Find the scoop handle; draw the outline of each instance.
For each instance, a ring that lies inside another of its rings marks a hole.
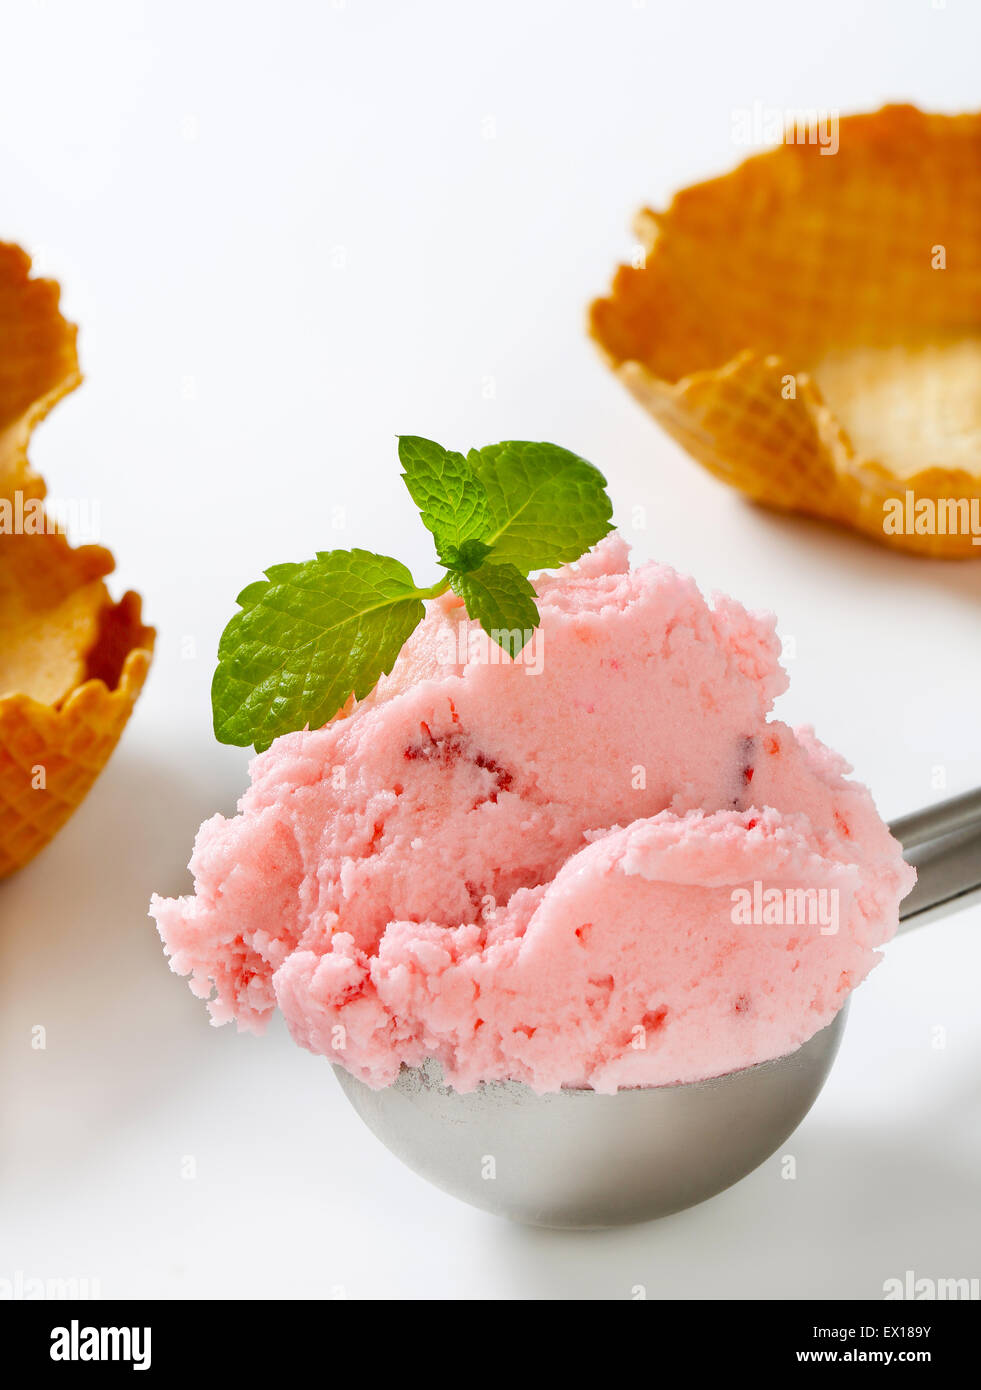
[[[937,840],[947,835],[967,830],[981,831],[981,787],[899,818],[891,823],[891,832],[903,846],[905,852]]]
[[[925,808],[896,820],[889,827],[903,847],[905,858],[918,870],[918,881],[900,907],[900,931],[907,931],[966,907],[981,899],[981,788]]]

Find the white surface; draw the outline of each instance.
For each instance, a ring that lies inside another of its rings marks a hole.
[[[299,1051],[277,1027],[263,1041],[209,1028],[203,1007],[167,969],[145,907],[150,893],[187,890],[185,865],[198,821],[233,804],[245,781],[246,755],[211,741],[208,693],[215,643],[239,589],[268,564],[339,544],[389,550],[429,573],[425,536],[397,479],[394,434],[423,432],[457,448],[509,437],[555,438],[606,470],[621,520],[646,505],[649,528],[632,536],[640,556],[656,555],[753,605],[774,607],[797,648],[781,716],[807,723],[852,759],[888,817],[931,801],[981,782],[979,563],[947,566],[898,556],[825,528],[755,512],[703,473],[646,419],[602,366],[583,332],[584,307],[630,250],[632,210],[743,157],[730,138],[734,107],[870,108],[891,97],[954,110],[975,103],[981,12],[966,0],[863,4],[531,2],[206,5],[169,4],[24,4],[5,11],[0,112],[1,235],[21,241],[64,286],[64,308],[78,322],[86,385],[40,430],[32,454],[56,494],[99,502],[103,536],[119,558],[116,588],[139,587],[160,637],[150,683],[119,751],[87,803],[49,851],[1,890],[0,1276],[96,1278],[105,1296],[628,1297],[639,1284],[652,1296],[880,1296],[885,1277],[979,1275],[981,914],[966,914],[897,943],[856,998],[841,1058],[815,1110],[784,1149],[798,1158],[798,1180],[781,1180],[778,1156],[727,1195],[656,1225],[585,1237],[517,1229],[457,1204],[402,1170],[350,1112],[325,1062]],[[47,1027],[47,1051],[30,1049],[32,1025]],[[946,1050],[930,1045],[935,1025],[947,1028]],[[196,1158],[197,1178],[181,1178],[183,1156]]]

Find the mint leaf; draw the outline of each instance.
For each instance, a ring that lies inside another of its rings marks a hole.
[[[477,569],[491,552],[491,547],[479,540],[472,539],[464,541],[459,547],[448,546],[439,553],[440,563],[449,569],[464,573]]]
[[[534,588],[528,579],[512,564],[485,563],[475,570],[463,573],[450,570],[449,575],[451,587],[464,600],[469,617],[477,620],[488,634],[512,659],[518,655],[540,622]]]
[[[280,734],[328,722],[353,695],[362,700],[395,662],[404,643],[424,615],[423,601],[452,589],[464,599],[468,613],[514,659],[541,621],[528,571],[575,561],[611,530],[611,506],[602,474],[579,456],[549,443],[507,441],[462,455],[421,437],[406,435],[398,439],[404,481],[434,539],[445,577],[427,589],[417,588],[409,571],[395,559],[360,550],[323,552],[307,563],[277,565],[239,595],[240,610],[222,633],[212,691],[215,734],[222,742],[264,750]]]
[[[494,563],[509,562],[525,573],[532,569],[551,568],[578,559],[611,530],[612,509],[603,475],[584,459],[554,444],[519,441],[507,441],[470,452],[466,459],[487,494],[488,524],[479,537],[492,547]]]
[[[407,568],[394,559],[361,550],[322,552],[306,563],[277,565],[266,571],[267,580],[251,584],[238,597],[242,610],[230,620],[221,638],[212,689],[215,736],[222,742],[264,750],[279,735],[305,727],[319,728],[338,712],[352,693],[359,699],[368,694],[382,674],[390,671],[404,643],[424,615],[422,596]]]
[[[471,466],[462,454],[447,451],[435,442],[416,436],[400,436],[398,450],[406,486],[419,510],[424,524],[433,535],[442,563],[452,564],[464,543],[483,537],[488,525],[487,497]]]

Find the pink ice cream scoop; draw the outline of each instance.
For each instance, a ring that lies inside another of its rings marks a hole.
[[[829,1024],[896,929],[899,904],[916,877],[863,787],[846,779],[847,766],[805,730],[794,731],[770,717],[773,701],[786,687],[772,620],[723,597],[709,605],[691,580],[655,563],[630,570],[626,544],[614,534],[578,563],[536,582],[542,624],[516,661],[503,657],[452,595],[434,601],[388,677],[353,712],[322,729],[283,736],[251,764],[251,785],[232,820],[216,816],[201,827],[192,857],[196,895],[151,904],[172,965],[208,1003],[214,1021],[258,1032],[278,1006],[297,1042],[339,1064],[372,1089],[389,1086],[408,1067],[434,1058],[457,1093],[494,1081],[523,1082],[540,1094],[572,1086],[602,1092],[704,1080],[793,1052]]]

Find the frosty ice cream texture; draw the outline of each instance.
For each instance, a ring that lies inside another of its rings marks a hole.
[[[864,787],[846,779],[847,765],[812,736],[768,717],[786,683],[772,617],[751,614],[728,597],[706,603],[693,581],[658,563],[630,569],[626,544],[614,533],[582,560],[536,582],[542,625],[515,663],[495,649],[451,593],[434,600],[390,673],[367,699],[320,730],[284,735],[256,759],[236,818],[216,816],[200,828],[192,859],[196,895],[152,902],[171,964],[209,1004],[213,1019],[258,1032],[278,1006],[295,1040],[379,1088],[392,1082],[401,1068],[435,1056],[457,1090],[495,1079],[522,1080],[538,1091],[584,1085],[601,1091],[697,1080],[789,1053],[828,1023],[878,959],[914,877]]]

